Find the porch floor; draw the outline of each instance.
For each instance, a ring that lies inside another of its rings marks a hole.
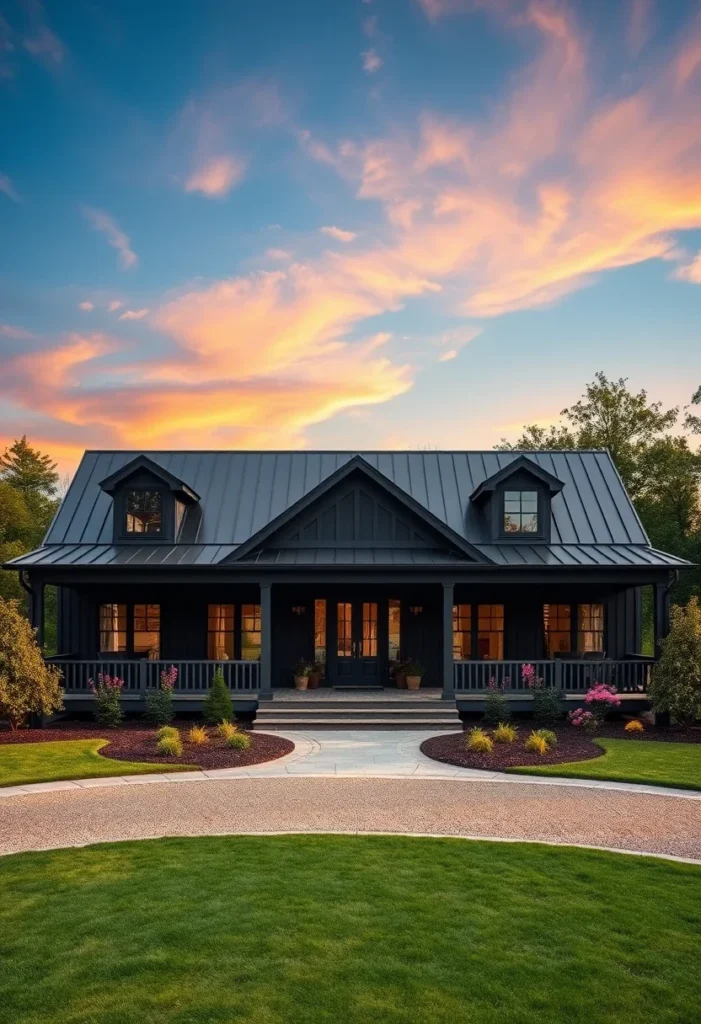
[[[356,702],[361,701],[370,703],[380,701],[384,703],[388,701],[419,700],[433,701],[440,700],[442,696],[442,690],[438,688],[427,687],[414,691],[390,687],[367,690],[361,688],[349,687],[342,689],[337,689],[330,687],[322,687],[312,690],[298,690],[291,688],[273,688],[273,699],[277,701],[302,702],[317,700],[325,702],[332,701],[342,703],[350,701]]]

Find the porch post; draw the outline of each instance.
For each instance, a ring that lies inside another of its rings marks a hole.
[[[454,678],[453,645],[453,596],[454,586],[452,582],[442,584],[443,599],[442,614],[443,662],[443,699],[453,700],[455,695]]]
[[[260,584],[261,623],[261,647],[260,664],[259,699],[272,698],[272,623],[271,600],[271,584]]]
[[[654,584],[654,625],[655,647],[655,658],[659,659],[661,652],[660,641],[666,638],[669,633],[670,625],[670,594],[669,596],[670,585],[668,581],[667,582]]]
[[[37,631],[37,642],[42,650],[44,645],[44,583],[32,578],[31,585],[31,595],[30,610],[31,624]]]

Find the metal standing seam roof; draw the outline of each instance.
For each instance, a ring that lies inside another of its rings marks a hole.
[[[358,455],[446,525],[498,565],[683,565],[688,563],[652,549],[611,458],[606,451],[502,452],[492,450],[431,452],[363,451],[86,451],[41,549],[14,560],[13,566],[86,565],[215,565],[351,460]],[[142,454],[181,480],[201,496],[198,531],[185,544],[113,545],[112,500],[98,484]],[[523,455],[563,482],[563,489],[552,497],[552,532],[550,545],[489,544],[484,518],[469,498],[479,484]],[[311,554],[274,554],[276,564],[307,564]],[[391,564],[410,563],[420,556],[394,551]],[[446,553],[430,555],[445,564]],[[314,555],[318,564],[330,555]],[[354,564],[361,564],[357,548]]]

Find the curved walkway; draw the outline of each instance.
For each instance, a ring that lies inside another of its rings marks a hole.
[[[684,858],[701,862],[701,794],[607,783],[487,774],[438,764],[422,756],[418,748],[426,733],[321,733],[295,738],[297,750],[279,761],[243,769],[88,780],[0,790],[0,852],[9,853],[132,839],[213,834],[299,832],[396,833],[535,841],[588,846]]]

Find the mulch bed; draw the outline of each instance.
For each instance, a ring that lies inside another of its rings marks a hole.
[[[103,738],[110,740],[108,744],[100,750],[100,754],[111,759],[130,761],[169,764],[187,764],[206,769],[242,767],[275,760],[294,751],[294,743],[283,737],[265,733],[248,732],[252,742],[249,750],[236,750],[227,746],[214,729],[209,729],[210,741],[205,747],[188,743],[187,733],[192,723],[179,725],[184,750],[182,758],[162,756],[156,751],[155,727],[140,723],[128,723],[114,730],[86,722],[54,722],[50,728],[0,732],[0,744],[30,743]]]
[[[466,732],[434,737],[424,741],[420,749],[427,756],[437,761],[463,767],[486,770],[499,771],[511,767],[550,764],[588,760],[601,756],[604,752],[586,732],[568,725],[560,726],[553,730],[558,736],[558,745],[541,755],[524,750],[523,743],[534,726],[529,722],[519,723],[519,740],[513,743],[495,743],[491,754],[478,753],[466,750]],[[648,726],[643,734],[632,736],[624,732],[624,723],[611,723],[606,725],[596,735],[600,738],[624,739],[634,742],[654,741],[661,742],[701,742],[701,730],[686,730],[671,727],[659,728]]]

